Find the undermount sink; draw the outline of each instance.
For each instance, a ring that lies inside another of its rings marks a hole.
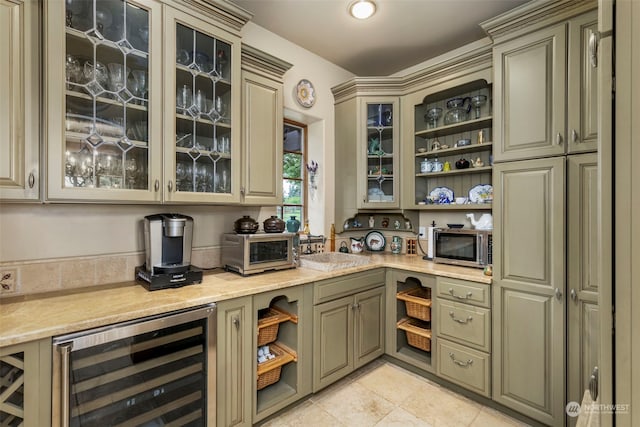
[[[308,268],[316,270],[329,271],[369,264],[370,260],[366,256],[350,254],[338,252],[330,252],[326,253],[322,253],[300,256],[300,267]]]

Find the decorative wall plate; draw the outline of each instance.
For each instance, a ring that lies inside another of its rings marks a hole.
[[[384,251],[385,246],[386,242],[385,238],[381,232],[375,231],[370,231],[365,237],[365,242],[366,248],[370,251]]]
[[[313,84],[309,80],[303,79],[298,82],[296,89],[296,100],[302,107],[309,108],[313,106],[315,102],[316,98],[315,90]]]

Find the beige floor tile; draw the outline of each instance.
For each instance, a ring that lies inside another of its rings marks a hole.
[[[308,400],[284,414],[265,423],[261,427],[305,427],[309,426],[325,427],[334,426],[338,427],[346,425],[317,405]]]
[[[317,400],[316,404],[339,420],[348,426],[373,426],[393,410],[396,407],[390,402],[359,384],[354,381],[345,387],[341,388],[332,394],[327,394]]]
[[[374,392],[397,405],[401,403],[414,393],[418,391],[425,383],[425,381],[414,376],[403,369],[387,363],[379,366],[355,380],[357,383]]]
[[[400,367],[382,360],[378,360],[322,390],[280,416],[265,423],[262,427],[300,427],[304,426],[333,427],[382,427],[386,426],[410,427],[414,426],[427,427],[523,427],[527,425],[505,415],[498,411],[480,404]]]
[[[419,392],[414,393],[411,398],[399,405],[399,406],[421,419],[437,426],[449,426],[454,427],[465,426],[469,426],[476,417],[480,411],[481,406],[461,396],[449,392],[441,387],[425,383]]]
[[[530,425],[507,416],[491,408],[483,407],[478,415],[471,425],[471,427],[526,427]]]
[[[400,408],[396,408],[375,425],[377,427],[432,427],[432,424],[418,418],[406,411]]]

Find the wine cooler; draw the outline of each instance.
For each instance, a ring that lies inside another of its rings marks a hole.
[[[53,338],[53,426],[141,426],[148,427],[171,426],[215,426],[215,351],[215,303],[203,307],[151,317]]]

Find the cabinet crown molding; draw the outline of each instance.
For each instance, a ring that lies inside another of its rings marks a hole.
[[[241,69],[258,73],[270,78],[274,78],[281,81],[284,74],[294,65],[290,63],[265,52],[252,46],[242,43],[241,46]]]
[[[251,13],[244,9],[227,0],[165,0],[166,3],[170,4],[178,9],[184,10],[187,5],[186,11],[193,14],[198,17],[203,18],[203,17],[212,19],[216,23],[223,25],[226,28],[237,31],[237,36],[244,25],[254,17]]]
[[[424,68],[403,76],[373,77],[355,77],[345,82],[335,86],[331,89],[336,103],[341,102],[353,97],[362,95],[383,96],[402,96],[438,82],[443,79],[450,79],[492,67],[492,42],[486,37],[482,42],[473,44],[465,48],[444,54],[425,64]]]
[[[497,42],[510,38],[518,36],[525,32],[561,22],[577,15],[599,7],[596,0],[534,0],[506,12],[483,22],[479,24],[493,41]]]

